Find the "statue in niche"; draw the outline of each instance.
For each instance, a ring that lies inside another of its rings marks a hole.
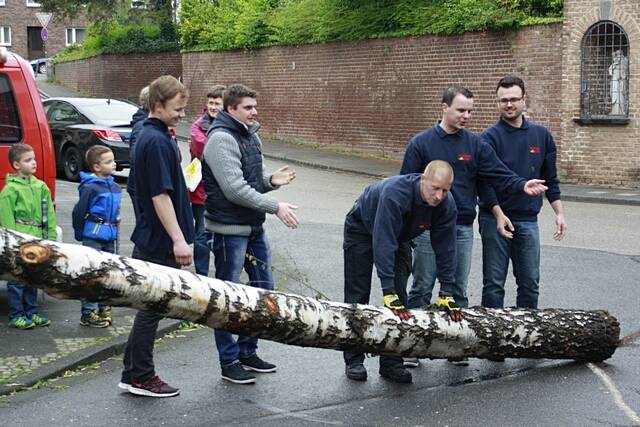
[[[624,56],[622,50],[616,50],[612,55],[612,62],[608,70],[608,72],[611,77],[610,93],[611,99],[611,115],[626,115],[628,87],[628,58]]]

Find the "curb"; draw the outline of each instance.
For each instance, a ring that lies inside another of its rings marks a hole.
[[[128,338],[128,334],[123,334],[104,344],[91,347],[75,352],[58,360],[46,364],[28,375],[16,379],[12,385],[0,385],[0,396],[18,392],[30,387],[39,382],[60,376],[66,371],[74,369],[81,366],[103,361],[110,357],[117,355],[122,354],[127,343]],[[182,322],[178,320],[167,319],[164,326],[159,326],[156,335],[156,339],[176,330]]]
[[[345,168],[335,167],[335,166],[316,163],[311,161],[307,161],[293,158],[285,156],[275,155],[263,153],[263,157],[273,160],[277,160],[285,162],[299,165],[321,170],[333,171],[353,174],[362,176],[366,176],[374,178],[378,178],[382,179],[387,178],[387,175],[368,172]]]
[[[569,194],[562,192],[562,201],[570,201],[587,203],[610,204],[616,205],[635,206],[640,206],[640,200],[628,199],[615,198],[603,196],[598,197],[594,196],[581,195]]]

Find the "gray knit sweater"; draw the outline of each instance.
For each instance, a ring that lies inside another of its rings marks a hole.
[[[276,213],[278,209],[278,201],[264,194],[260,193],[250,186],[244,179],[241,167],[241,152],[238,144],[232,136],[224,132],[213,132],[209,136],[203,152],[203,158],[213,173],[224,195],[231,202],[246,207],[272,214]],[[205,226],[208,231],[222,234],[246,236],[251,234],[251,225],[224,224],[211,221],[205,217]],[[263,163],[263,180],[265,188],[269,191],[278,188],[271,185],[270,181],[271,175],[266,173]],[[253,131],[260,125],[251,126]]]

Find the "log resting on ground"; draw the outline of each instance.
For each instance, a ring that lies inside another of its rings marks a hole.
[[[236,333],[298,346],[381,353],[424,358],[449,358],[464,357],[487,358],[540,358],[600,361],[610,358],[619,344],[619,322],[605,310],[545,309],[541,310],[468,308],[464,310],[465,318],[461,323],[451,322],[446,312],[436,309],[412,310],[413,318],[403,322],[384,307],[323,301],[297,295],[265,290],[196,275],[185,270],[179,270],[125,257],[97,251],[87,247],[44,240],[0,228],[0,278],[40,288],[56,298],[88,300],[151,311],[167,317],[195,322]]]

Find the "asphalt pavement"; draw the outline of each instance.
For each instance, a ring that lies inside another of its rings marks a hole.
[[[60,375],[70,369],[106,359],[122,351],[135,311],[116,307],[113,327],[104,329],[87,328],[79,325],[80,305],[79,301],[62,301],[49,296],[40,296],[42,312],[54,321],[50,327],[27,331],[10,329],[4,321],[0,324],[0,395],[5,395]],[[293,390],[288,397],[276,389],[276,383],[268,382],[263,392],[276,394],[287,402],[271,407],[247,404],[252,408],[249,419],[260,419],[264,425],[296,425],[295,420],[328,420],[330,416],[347,420],[350,412],[367,413],[369,418],[385,406],[386,395],[377,388],[363,390],[361,405],[339,403],[325,397],[314,409],[300,403],[309,399],[308,390],[301,386]],[[341,173],[341,177],[379,178],[396,174],[399,168],[398,162],[346,154],[294,144],[264,141],[265,156],[274,161]],[[585,280],[601,272],[597,265],[606,265],[608,271],[622,272],[629,271],[628,260],[604,253],[598,254],[577,251],[570,254],[552,248],[548,250],[551,262],[593,266],[593,270],[565,272],[557,281]],[[617,189],[562,185],[563,199],[613,205],[640,205],[640,189]],[[158,356],[173,377],[179,377],[184,370],[193,368],[177,361],[189,356],[183,352],[202,355],[211,350],[211,338],[208,330],[191,332],[186,339],[192,340],[188,348],[172,347],[177,359],[165,354]],[[58,216],[65,242],[73,242],[70,213],[77,197],[76,184],[57,180]],[[430,411],[456,411],[455,388],[440,389],[436,378],[410,389],[451,399],[452,405],[430,405]],[[298,265],[289,268],[288,276],[301,278],[317,269],[330,269],[332,261],[323,266],[323,253],[316,253]],[[567,365],[569,370],[587,369],[562,362],[553,363],[528,361],[510,367],[510,372],[522,372],[536,368],[546,369],[554,376],[566,375],[558,367]],[[132,248],[128,240],[133,224],[129,199],[125,195],[122,211],[122,254],[129,255]],[[308,384],[323,383],[322,369],[315,372],[296,372],[300,367],[295,364],[294,371],[286,374],[291,383],[296,383],[295,375],[310,375],[303,380]],[[311,366],[329,365],[338,370],[342,369],[338,358],[325,356],[333,352],[319,351],[314,354]],[[526,400],[526,394],[502,382],[487,393],[497,400],[506,392]],[[38,81],[41,90],[51,96],[78,96],[60,86]],[[409,394],[397,409],[404,414],[410,413],[409,407],[422,404],[418,394]],[[0,318],[7,319],[6,287],[0,285]],[[334,393],[353,393],[357,386],[340,382],[331,386]],[[181,150],[185,153],[189,124],[182,124],[176,130],[181,140]],[[237,405],[239,411],[244,403],[216,397],[210,406],[214,412],[215,405]],[[178,329],[179,321],[164,320],[160,335]],[[447,380],[449,384],[465,384],[469,377],[469,370],[457,374],[459,379]],[[482,362],[482,366],[488,366],[489,378],[494,373],[496,379],[502,377],[504,370],[494,370],[494,363]],[[598,301],[579,298],[576,304],[586,308],[598,305]],[[268,343],[264,346],[269,356],[276,356],[276,344]],[[116,372],[118,361],[109,360],[106,364],[108,372]],[[468,398],[480,398],[487,390],[473,389]],[[302,280],[284,280],[285,290],[289,290]],[[513,410],[526,412],[534,410],[515,403]],[[403,424],[421,424],[418,417],[403,420]],[[302,349],[293,349],[288,357],[302,357]],[[190,392],[197,395],[209,392],[200,386]],[[328,235],[339,234],[339,226],[334,225]],[[623,275],[613,280],[629,281],[633,278]],[[310,241],[311,235],[302,234],[302,241]],[[626,324],[636,324],[635,317],[628,318]],[[334,299],[342,297],[335,292],[327,296]],[[329,245],[336,245],[335,239],[327,237]],[[383,390],[397,390],[390,385],[384,385]],[[119,183],[126,185],[126,171]],[[621,425],[625,425],[625,418],[614,420]],[[280,237],[274,236],[273,244],[278,245]],[[216,391],[223,391],[227,386],[216,386]],[[573,425],[558,419],[558,425]],[[549,293],[546,298],[553,302],[554,294]],[[594,408],[593,423],[599,419]],[[99,415],[108,416],[108,412],[98,410]],[[387,414],[378,414],[393,423]],[[318,248],[325,248],[324,242],[318,242]],[[572,384],[564,384],[562,388],[570,389]],[[198,360],[196,367],[207,362]],[[625,333],[634,331],[631,326]],[[321,206],[316,213],[321,216]],[[204,383],[209,383],[210,378],[205,378]],[[106,382],[97,387],[107,387]],[[313,223],[306,230],[313,230]],[[601,280],[608,280],[604,274]]]

